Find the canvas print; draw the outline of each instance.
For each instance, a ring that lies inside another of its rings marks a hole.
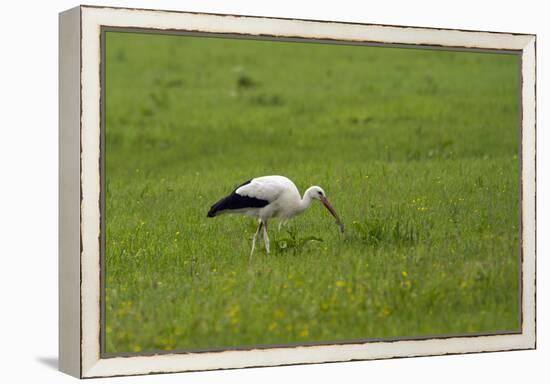
[[[179,351],[203,351],[443,337],[521,333],[520,240],[520,55],[511,52],[451,50],[338,44],[318,41],[289,41],[221,36],[174,35],[109,29],[104,35],[103,90],[103,227],[102,282],[104,293],[101,333],[104,355],[146,354]]]

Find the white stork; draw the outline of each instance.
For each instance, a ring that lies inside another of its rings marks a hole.
[[[262,228],[266,251],[269,253],[268,221],[273,218],[280,218],[279,227],[295,216],[305,211],[311,204],[313,200],[319,200],[329,211],[333,215],[340,230],[344,232],[344,226],[334,209],[328,201],[322,188],[318,186],[312,186],[307,189],[302,198],[295,184],[288,178],[278,175],[258,177],[247,181],[236,188],[232,193],[215,203],[210,209],[207,216],[212,217],[225,213],[236,213],[258,218],[258,226],[253,238],[250,256],[254,253],[257,238]]]

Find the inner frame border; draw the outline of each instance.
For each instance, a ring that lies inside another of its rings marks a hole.
[[[516,334],[521,334],[523,317],[522,304],[522,289],[523,273],[521,266],[523,258],[522,235],[522,205],[521,188],[518,188],[519,215],[518,220],[519,244],[517,265],[519,282],[518,287],[518,329],[489,332],[471,333],[439,334],[420,336],[386,337],[378,337],[325,341],[296,343],[264,344],[193,349],[153,350],[138,352],[106,352],[106,315],[105,296],[106,282],[105,278],[106,270],[106,222],[107,218],[106,209],[106,172],[105,163],[107,154],[106,147],[106,105],[107,95],[106,66],[107,32],[150,35],[173,36],[207,38],[223,38],[231,40],[257,40],[269,42],[280,42],[374,47],[385,48],[438,50],[458,52],[474,52],[482,54],[498,54],[520,56],[520,70],[522,65],[520,51],[463,48],[455,47],[451,48],[426,46],[421,45],[415,46],[396,44],[387,44],[356,42],[347,42],[338,40],[291,38],[268,36],[199,32],[195,32],[184,30],[174,30],[168,31],[148,28],[101,26],[101,66],[100,70],[101,92],[101,121],[100,174],[101,178],[100,199],[100,226],[100,258],[101,288],[100,357],[105,358],[140,356],[149,356],[176,353],[191,353],[222,352],[228,350],[238,350],[247,351],[257,349],[282,348],[290,348],[307,346],[357,344],[377,342],[393,342],[401,340],[413,340],[446,339],[454,337],[471,337]],[[516,129],[519,137],[518,144],[518,160],[519,170],[522,170],[521,143],[521,87],[518,87],[518,114],[519,118]],[[521,185],[521,172],[518,172],[519,178],[519,185]],[[521,72],[519,77],[521,85]]]

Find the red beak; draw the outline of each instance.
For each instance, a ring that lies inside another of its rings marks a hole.
[[[336,212],[326,197],[322,196],[321,197],[320,199],[322,203],[333,216],[336,220],[336,223],[339,227],[341,232],[343,233],[344,231],[344,226],[342,222],[338,216]]]

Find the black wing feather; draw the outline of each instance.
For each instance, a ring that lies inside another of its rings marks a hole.
[[[214,217],[223,211],[240,209],[247,208],[260,208],[265,206],[269,204],[268,201],[247,196],[242,196],[236,193],[236,190],[242,186],[248,184],[252,181],[250,179],[244,183],[240,185],[229,195],[223,198],[214,204],[210,209],[207,215],[209,217]]]

